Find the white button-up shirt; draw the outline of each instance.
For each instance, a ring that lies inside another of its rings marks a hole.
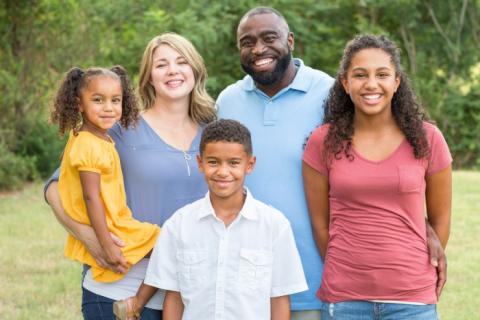
[[[289,222],[279,211],[255,199],[248,193],[243,207],[234,221],[227,227],[215,214],[208,194],[203,198],[178,210],[170,219],[165,222],[152,254],[144,283],[163,289],[180,292],[184,305],[183,319],[201,320],[257,320],[270,319],[270,298],[297,293],[308,289],[305,279],[300,259]]]

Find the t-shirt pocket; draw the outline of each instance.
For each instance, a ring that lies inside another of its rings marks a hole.
[[[239,280],[241,286],[256,290],[269,290],[270,288],[272,273],[272,268],[273,256],[272,252],[264,250],[244,249],[240,249]]]
[[[409,165],[398,165],[397,169],[399,181],[398,189],[400,193],[415,193],[420,192],[422,187],[422,183],[424,179],[424,168],[419,166]]]

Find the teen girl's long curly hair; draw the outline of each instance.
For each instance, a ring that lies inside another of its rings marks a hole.
[[[349,42],[345,47],[338,72],[333,86],[330,91],[325,107],[324,124],[329,124],[329,129],[324,144],[326,157],[333,156],[337,159],[341,158],[342,154],[349,160],[353,160],[355,156],[351,153],[352,139],[354,131],[353,123],[355,111],[354,104],[342,85],[342,79],[346,78],[348,69],[355,54],[362,50],[371,48],[380,49],[389,55],[396,71],[396,75],[400,80],[400,84],[393,96],[391,104],[393,117],[409,143],[413,148],[415,158],[420,159],[428,156],[429,148],[425,131],[423,127],[423,122],[427,117],[422,107],[415,96],[407,76],[401,67],[399,50],[395,44],[385,36],[365,35],[359,35]]]
[[[131,85],[127,74],[125,70],[122,66],[117,65],[110,69],[95,67],[88,68],[85,71],[75,66],[67,72],[58,90],[54,101],[53,110],[51,114],[51,122],[59,124],[59,132],[62,136],[66,131],[73,130],[75,134],[79,130],[82,123],[82,118],[79,106],[81,102],[80,95],[82,90],[94,76],[105,76],[117,79],[121,82],[122,90],[122,115],[119,123],[125,128],[136,124],[139,112],[137,101],[134,90]]]

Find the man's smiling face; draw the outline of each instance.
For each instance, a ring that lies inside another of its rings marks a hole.
[[[237,32],[238,45],[240,50],[240,60],[243,70],[253,78],[255,82],[265,85],[270,85],[278,82],[282,79],[291,60],[291,52],[293,48],[293,34],[288,31],[288,27],[283,19],[272,13],[266,13],[264,14],[258,14],[248,17],[240,22]]]

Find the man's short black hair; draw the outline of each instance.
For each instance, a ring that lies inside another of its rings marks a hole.
[[[243,15],[239,22],[238,27],[239,27],[241,23],[250,18],[256,15],[267,14],[273,14],[280,18],[283,23],[284,23],[284,27],[287,34],[291,31],[288,24],[284,16],[277,10],[271,7],[263,6],[259,6],[251,9]]]
[[[205,128],[202,134],[200,144],[200,154],[202,155],[205,150],[207,144],[214,142],[225,142],[238,143],[242,145],[248,156],[252,155],[252,148],[251,135],[249,130],[243,125],[239,122],[234,120],[226,119],[221,119],[210,123]]]

